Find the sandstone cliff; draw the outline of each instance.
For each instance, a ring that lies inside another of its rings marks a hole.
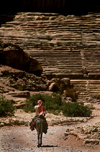
[[[41,75],[43,70],[42,67],[39,62],[35,59],[34,59],[27,54],[29,53],[24,52],[23,49],[18,46],[18,45],[10,43],[3,43],[1,40],[0,45],[0,64],[7,65],[17,69],[27,71],[25,72],[33,73],[39,76]]]

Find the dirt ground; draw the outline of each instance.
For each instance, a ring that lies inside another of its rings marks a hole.
[[[100,144],[98,145],[90,145],[92,144],[85,145],[82,139],[79,140],[76,136],[72,135],[68,136],[68,138],[65,138],[64,133],[65,133],[67,128],[75,128],[76,126],[89,124],[97,122],[99,122],[100,118],[100,110],[98,109],[99,110],[94,110],[94,112],[93,112],[96,116],[92,119],[88,120],[88,122],[84,123],[77,124],[71,125],[60,125],[49,126],[47,134],[43,134],[43,142],[42,147],[38,148],[37,145],[37,134],[36,130],[32,131],[30,130],[29,126],[7,126],[0,128],[0,152],[100,152]],[[98,105],[95,105],[95,107],[98,107]]]
[[[43,134],[43,136],[42,147],[38,148],[37,145],[37,134],[36,130],[32,131],[30,129],[29,125],[27,126],[21,125],[23,126],[8,126],[0,127],[0,152],[100,152],[100,141],[98,145],[90,144],[84,144],[84,140],[83,139],[79,139],[75,136],[74,135],[70,135],[66,138],[64,135],[64,134],[68,128],[74,128],[81,125],[82,126],[86,125],[87,124],[95,124],[96,122],[100,122],[100,104],[98,103],[94,103],[92,106],[96,108],[93,110],[93,113],[94,117],[86,122],[81,123],[72,125],[62,125],[60,124],[51,126],[51,125],[48,126],[48,130],[47,134]],[[19,117],[24,118],[28,120],[32,118],[34,115],[31,113],[26,113],[21,110],[17,110],[15,116],[21,118]],[[58,116],[62,119],[64,118],[62,116]],[[50,116],[52,116],[53,115],[49,115],[49,117],[51,120]],[[56,120],[56,117],[55,118]]]
[[[44,133],[43,136],[43,143],[42,147],[38,148],[37,147],[37,135],[36,131],[30,131],[29,127],[25,126],[13,126],[8,127],[4,127],[0,129],[0,138],[1,136],[0,143],[0,151],[3,152],[100,152],[100,145],[85,145],[83,144],[83,140],[78,140],[77,137],[73,136],[70,136],[68,139],[64,140],[64,138],[63,134],[67,127],[68,126],[50,126],[46,135]]]

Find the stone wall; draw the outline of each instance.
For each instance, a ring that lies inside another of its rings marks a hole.
[[[43,68],[43,74],[51,78],[55,76],[62,78],[65,77],[69,77],[72,79],[85,79],[99,79],[100,77],[100,13],[89,13],[86,15],[77,16],[75,15],[62,15],[58,13],[52,13],[30,12],[20,12],[15,15],[15,16],[12,21],[8,21],[4,24],[1,23],[0,32],[0,39],[6,42],[9,42],[14,43],[20,46],[23,50],[27,52],[33,57],[39,61]],[[86,67],[88,74],[83,73],[82,68]],[[7,17],[11,18],[12,14],[7,15],[3,14],[1,15]],[[4,22],[2,17],[2,19],[0,22]]]

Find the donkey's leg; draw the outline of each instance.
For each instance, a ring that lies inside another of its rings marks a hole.
[[[42,133],[40,131],[39,133],[38,146],[40,147],[42,144]]]
[[[41,124],[41,143],[42,145],[42,140],[43,128],[43,121]]]
[[[43,125],[42,120],[40,124],[39,137],[39,146],[43,145],[42,144],[42,137]]]
[[[38,148],[39,146],[39,130],[38,132]]]
[[[41,147],[42,142],[42,138],[43,126],[43,122],[44,121],[41,120],[37,121],[36,126],[36,127],[38,135],[38,147]]]
[[[41,133],[39,129],[38,134],[38,147],[41,147]]]
[[[41,147],[42,143],[42,134],[40,132],[39,139],[39,144]]]

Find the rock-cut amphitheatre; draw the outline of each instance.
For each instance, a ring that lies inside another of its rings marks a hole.
[[[78,92],[78,97],[77,102],[83,102],[92,108],[93,114],[92,112],[93,118],[66,118],[62,116],[54,116],[50,114],[47,114],[47,118],[49,125],[60,125],[67,131],[62,132],[62,136],[59,136],[59,145],[61,140],[61,142],[64,148],[63,151],[72,151],[76,152],[76,149],[70,147],[71,143],[71,138],[74,140],[79,141],[79,144],[73,146],[82,145],[77,147],[77,152],[81,151],[85,152],[88,150],[88,152],[100,152],[100,104],[100,40],[100,13],[89,13],[82,15],[64,15],[57,13],[28,12],[19,12],[13,15],[11,13],[7,14],[1,14],[2,21],[0,21],[0,40],[6,43],[12,43],[17,45],[25,51],[31,57],[38,62],[40,69],[42,73],[42,77],[32,76],[32,70],[30,74],[23,71],[13,69],[13,67],[4,66],[0,65],[0,94],[4,94],[8,99],[12,99],[17,106],[18,110],[13,118],[1,118],[0,122],[0,126],[6,125],[10,122],[17,124],[25,124],[26,126],[26,133],[32,134],[27,130],[29,122],[34,115],[35,114],[25,113],[19,109],[24,103],[26,97],[39,91],[45,91],[49,81],[53,78],[70,78],[70,81],[74,86],[75,91]],[[49,147],[49,146],[43,149],[37,151],[52,151],[59,152],[59,147]],[[47,140],[49,140],[49,136],[56,134],[55,131],[51,129],[47,136]],[[18,92],[18,85],[20,86],[21,82],[25,91]],[[28,148],[24,146],[25,149],[20,151],[24,151]],[[14,79],[14,77],[18,78],[16,82]],[[5,18],[9,19],[5,23]],[[5,131],[4,127],[2,127],[2,131]],[[4,147],[0,147],[3,151],[4,151]],[[46,143],[46,134],[44,140]],[[49,141],[51,145],[54,143]],[[69,148],[68,147],[68,142],[70,143]],[[17,152],[18,148],[16,146],[16,152]],[[7,74],[10,75],[7,79]],[[83,151],[80,146],[83,146]],[[33,81],[34,79],[34,84],[32,87]],[[78,122],[80,125],[76,126]],[[12,131],[15,133],[13,127]],[[24,75],[24,79],[21,79],[23,76]],[[28,79],[30,76],[30,82]],[[36,146],[34,150],[37,150]],[[45,80],[45,75],[46,77],[46,83]],[[29,150],[31,151],[32,146]],[[7,135],[2,135],[3,137]],[[2,144],[3,141],[0,140]],[[59,132],[59,128],[57,131]],[[27,138],[29,138],[27,134]],[[17,140],[15,136],[15,140]],[[22,83],[25,82],[25,84]]]

